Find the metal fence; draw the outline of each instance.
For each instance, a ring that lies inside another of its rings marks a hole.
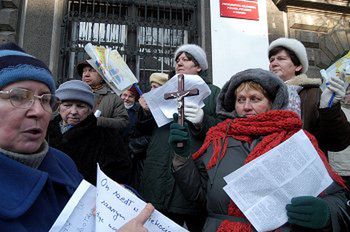
[[[150,74],[154,72],[168,72],[172,70],[174,66],[174,62],[173,55],[176,48],[183,43],[194,42],[198,42],[198,19],[197,12],[198,0],[173,0],[169,1],[161,0],[66,0],[64,21],[63,22],[63,34],[61,44],[61,52],[59,80],[60,83],[73,78],[78,78],[75,68],[76,64],[88,58],[83,48],[89,42],[95,45],[101,45],[117,49],[124,58],[128,65],[140,82],[141,88],[144,90],[148,88],[148,79]]]

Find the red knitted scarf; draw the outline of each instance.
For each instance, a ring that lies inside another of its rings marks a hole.
[[[197,152],[192,155],[193,159],[199,158],[212,143],[213,149],[213,154],[207,165],[207,169],[210,169],[215,166],[217,162],[223,158],[226,154],[228,142],[228,138],[232,137],[240,141],[244,141],[250,143],[255,139],[263,136],[263,138],[246,158],[245,163],[247,163],[251,161],[275,147],[285,141],[302,128],[302,123],[298,115],[292,111],[278,110],[273,110],[266,113],[263,113],[253,117],[246,118],[228,119],[218,124],[210,129],[202,146]],[[342,186],[345,187],[344,181],[331,168],[324,153],[320,149],[314,136],[306,131],[304,131],[314,146],[333,180]],[[250,223],[232,222],[224,220],[219,227],[217,231],[222,232],[239,232],[252,231],[252,227]],[[228,209],[228,215],[239,217],[244,217],[243,214],[231,199]]]

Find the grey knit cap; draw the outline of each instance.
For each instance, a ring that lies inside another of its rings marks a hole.
[[[78,80],[70,80],[60,85],[58,89],[56,91],[56,97],[58,97],[61,101],[74,100],[80,101],[85,103],[89,105],[92,109],[94,105],[94,95],[89,85],[82,81]]]
[[[199,46],[195,44],[185,44],[181,46],[175,51],[175,55],[174,57],[175,59],[184,52],[191,54],[198,63],[202,71],[206,71],[208,68],[208,64],[206,54],[203,49]]]
[[[272,73],[268,71],[261,69],[249,69],[238,73],[231,77],[231,78],[223,87],[218,97],[216,109],[216,113],[224,116],[229,118],[233,118],[237,117],[237,113],[235,111],[235,99],[236,101],[235,92],[236,88],[243,82],[252,81],[261,85],[271,98],[272,102],[272,109],[283,109],[287,107],[289,99],[288,91],[287,87],[282,80]]]

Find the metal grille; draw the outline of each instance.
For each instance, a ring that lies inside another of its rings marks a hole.
[[[173,54],[176,48],[183,43],[196,43],[198,39],[197,26],[198,25],[197,6],[199,0],[172,0],[170,1],[160,0],[71,0],[66,0],[66,12],[63,24],[64,32],[62,40],[61,52],[59,81],[60,83],[72,78],[79,79],[75,69],[76,64],[88,58],[83,48],[86,44],[90,42],[94,45],[101,45],[117,49],[124,58],[132,71],[139,80],[143,90],[148,89],[148,79],[151,73],[156,72],[167,72],[172,71],[174,64]]]

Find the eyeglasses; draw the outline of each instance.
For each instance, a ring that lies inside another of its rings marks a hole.
[[[20,88],[14,88],[7,91],[0,91],[0,98],[5,99],[9,99],[12,106],[23,109],[28,109],[34,104],[35,100],[36,99],[40,100],[41,105],[45,111],[51,113],[57,110],[58,106],[58,102],[56,97],[55,97],[51,94],[44,94],[40,96],[35,95],[32,91]]]

